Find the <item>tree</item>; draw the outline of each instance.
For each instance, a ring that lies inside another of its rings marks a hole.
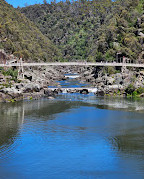
[[[43,4],[47,5],[45,4],[47,4],[47,0],[43,0]]]

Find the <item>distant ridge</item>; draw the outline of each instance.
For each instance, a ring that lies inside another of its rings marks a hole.
[[[144,10],[144,0],[117,0],[113,1],[109,0],[97,0],[87,1],[89,0],[71,1],[67,0],[56,3],[54,1],[49,4],[45,1],[45,3],[40,5],[40,4],[28,6],[20,9],[30,20],[34,22],[44,35],[48,37],[56,45],[61,49],[64,59],[69,61],[73,60],[81,60],[86,59],[89,61],[112,61],[116,59],[117,53],[121,53],[121,55],[131,59],[131,60],[135,61],[139,59],[144,60],[144,20],[143,16]],[[138,19],[140,20],[138,25]]]

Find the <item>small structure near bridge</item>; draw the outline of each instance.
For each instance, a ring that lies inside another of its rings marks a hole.
[[[3,49],[0,49],[0,64],[3,64],[3,67],[6,69],[10,67],[12,67],[16,69],[17,67],[18,71],[18,76],[24,78],[24,75],[23,62],[21,57],[20,59],[16,57],[12,54],[10,55],[6,53]]]
[[[125,57],[122,53],[118,52],[120,53],[117,53],[116,58],[117,63],[133,63],[133,60],[129,59],[131,58]]]

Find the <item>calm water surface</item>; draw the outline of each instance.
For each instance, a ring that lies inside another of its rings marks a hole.
[[[99,98],[92,95],[65,94],[57,97],[57,99],[51,100],[45,99],[37,101],[28,101],[9,104],[0,104],[0,179],[25,179],[29,178],[56,179],[75,179],[84,178],[88,179],[99,178],[105,179],[118,178],[144,178],[144,102],[142,99],[138,100],[130,100],[116,98],[112,99],[106,98]]]

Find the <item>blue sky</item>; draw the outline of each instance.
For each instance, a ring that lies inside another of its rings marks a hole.
[[[44,0],[4,0],[7,2],[12,5],[14,6],[12,7],[17,7],[18,6],[23,7],[26,5],[24,4],[31,5],[41,3],[42,5],[43,1]],[[50,1],[52,0],[47,0],[48,3],[52,2]],[[56,2],[59,2],[61,0],[56,0]]]
[[[27,4],[30,5],[38,3],[43,3],[43,0],[6,0],[6,2],[7,2],[15,7],[20,6],[20,7],[24,7],[26,3]],[[47,2],[50,2],[50,0],[47,0]]]

